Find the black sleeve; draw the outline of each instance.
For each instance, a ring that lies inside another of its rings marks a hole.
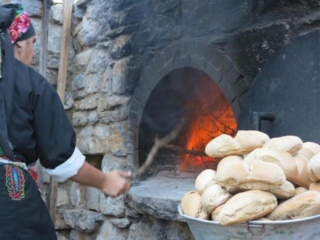
[[[32,70],[31,77],[33,84],[34,93],[33,106],[33,112],[34,118],[33,125],[36,142],[36,148],[41,164],[46,168],[53,169],[63,163],[71,157],[75,149],[76,143],[75,133],[70,121],[66,114],[60,99],[55,89],[48,83],[46,79],[36,72]]]

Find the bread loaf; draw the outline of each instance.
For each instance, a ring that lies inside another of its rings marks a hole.
[[[310,149],[306,148],[303,147],[297,154],[298,156],[302,155],[303,156],[307,159],[309,160],[315,155]]]
[[[205,152],[208,156],[216,158],[221,158],[232,155],[242,155],[243,152],[242,152],[240,144],[236,141],[230,136],[225,134],[221,134],[221,135],[217,137],[212,140],[206,145]]]
[[[254,160],[250,166],[249,170],[249,174],[246,178],[239,182],[236,186],[240,188],[246,189],[267,190],[268,190],[280,187],[281,185],[285,183],[286,179],[284,172],[280,166],[274,163],[271,163],[260,160]]]
[[[224,187],[235,186],[249,175],[249,166],[242,161],[242,157],[238,156],[230,156],[223,158],[219,163],[217,169],[216,177],[216,181]]]
[[[257,148],[245,157],[243,161],[249,165],[251,165],[252,162],[257,159],[262,160],[266,162],[269,162],[274,163],[280,166],[283,170],[285,174],[287,179],[290,180],[291,178],[296,176],[298,172],[295,160],[293,158],[288,152],[281,150],[275,149],[261,148]]]
[[[314,191],[307,191],[292,198],[278,205],[279,206],[266,217],[272,220],[285,220],[294,219],[312,216],[315,215],[320,214],[320,192]]]
[[[320,145],[316,143],[312,142],[306,142],[304,143],[303,144],[303,148],[304,148],[308,149],[313,152],[314,155],[318,154],[319,152],[320,154]]]
[[[201,203],[201,197],[197,192],[193,191],[188,191],[183,197],[181,201],[181,209],[184,214],[191,217],[202,219],[206,220],[209,219],[209,215],[203,209]]]
[[[295,189],[295,193],[293,197],[294,197],[307,191],[309,190],[303,187],[298,187]]]
[[[293,184],[291,182],[287,181],[285,181],[285,183],[278,188],[268,190],[273,194],[279,199],[287,199],[293,196],[294,196],[295,192],[295,188]]]
[[[239,130],[236,135],[234,139],[236,141],[240,144],[241,148],[243,153],[248,153],[254,150],[254,149],[262,147],[268,140],[270,140],[269,136],[266,134],[262,132],[253,130],[246,130],[248,131]]]
[[[223,204],[228,200],[229,200],[231,196],[227,191],[226,189],[217,184],[214,184],[205,189],[205,190],[201,197],[201,203],[203,210],[207,212],[209,214],[211,214],[215,208]]]
[[[308,161],[304,159],[302,159],[298,157],[293,157],[296,163],[298,171],[297,175],[292,177],[290,180],[293,183],[299,186],[305,187],[305,188],[309,189],[309,186],[312,181],[309,176],[307,167],[308,165]]]
[[[237,194],[225,203],[215,218],[221,225],[230,225],[242,223],[255,219],[260,218],[273,211],[277,205],[277,200],[275,196],[271,193],[257,190],[251,190],[241,193]]]
[[[316,183],[311,183],[309,187],[309,190],[312,191],[316,191],[320,192],[320,182],[314,182]]]
[[[303,143],[301,139],[299,137],[295,136],[284,136],[282,137],[272,138],[264,144],[263,148],[273,148],[281,150],[288,152],[292,155],[295,155],[298,151],[302,149]]]
[[[222,209],[224,205],[225,204],[223,204],[219,206],[212,212],[211,217],[211,218],[213,221],[217,221],[217,216]]]
[[[320,179],[320,153],[319,153],[315,155],[309,160],[307,169],[308,175],[311,180],[316,181]]]
[[[211,169],[207,169],[203,171],[197,176],[195,183],[195,188],[200,195],[202,195],[205,189],[210,186],[216,183],[215,178],[216,180],[216,171],[215,171]]]

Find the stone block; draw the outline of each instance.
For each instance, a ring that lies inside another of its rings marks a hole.
[[[132,222],[127,218],[112,218],[111,220],[110,218],[110,222],[113,223],[111,224],[118,228],[126,228],[130,227],[130,226]]]
[[[219,85],[224,94],[230,103],[234,100],[236,96],[228,82],[227,82],[223,80],[220,83],[219,81]]]
[[[99,116],[97,112],[98,111],[90,111],[89,115],[88,116],[88,120],[89,124],[93,125],[97,123],[98,121],[99,123],[100,118],[99,120]]]
[[[99,230],[97,236],[96,240],[127,240],[128,232],[128,230],[124,229],[120,229],[114,226],[109,222],[111,221],[105,221]]]
[[[126,216],[125,215],[125,210],[124,199],[122,195],[116,198],[107,197],[107,199],[102,193],[100,196],[100,205],[101,213],[107,216],[122,217]]]
[[[72,108],[74,104],[74,101],[72,93],[68,91],[65,92],[65,97],[63,106],[65,110],[68,110]]]
[[[106,49],[100,48],[99,49],[95,48],[92,53],[90,60],[87,65],[86,72],[87,74],[92,73],[104,73],[107,67],[110,63],[110,57],[108,52]]]
[[[79,31],[77,35],[77,40],[78,38],[79,43],[82,47],[95,45],[96,44],[99,42],[98,35],[99,35],[99,31],[92,31],[92,29],[99,29],[100,27],[98,22],[92,19],[86,17],[86,15],[85,15],[81,23]]]
[[[69,237],[69,240],[96,240],[97,238],[97,234],[96,232],[92,233],[85,233],[74,230],[71,230]]]
[[[84,77],[85,79],[85,90],[87,94],[94,94],[100,92],[101,88],[103,84],[103,78],[102,74],[98,73],[93,73],[95,74],[89,74]]]
[[[99,95],[93,95],[81,100],[75,101],[74,105],[76,110],[91,110],[97,108],[98,104]]]
[[[125,124],[119,123],[109,126],[102,124],[97,124],[93,127],[86,127],[80,130],[77,137],[78,146],[84,154],[102,154],[109,153],[119,157],[126,156],[125,128]],[[87,131],[90,130],[90,132]]]
[[[122,168],[120,168],[120,163],[121,159],[113,156],[107,155],[106,154],[103,158],[101,167],[103,172],[110,172],[110,171],[118,169],[118,170]]]
[[[57,196],[57,202],[56,206],[58,207],[69,204],[70,201],[68,191],[66,188],[60,185],[58,189]]]
[[[222,76],[218,70],[216,70],[215,66],[211,65],[213,64],[209,62],[206,62],[205,66],[205,70],[204,71],[209,75],[211,79],[215,81],[217,83],[221,82]]]
[[[235,99],[235,101],[233,101],[231,105],[234,113],[235,118],[238,120],[241,112],[241,109],[238,101]]]
[[[129,77],[128,73],[129,63],[129,59],[122,59],[124,60],[117,61],[114,66],[113,68],[112,87],[111,85],[112,91],[113,93],[118,94],[122,94],[126,92],[127,88],[127,78]]]
[[[51,16],[51,21],[54,21],[52,22],[57,23],[61,25],[63,24],[63,20],[64,14],[63,16],[64,8],[63,4],[56,4],[52,6],[51,7],[51,12],[50,10]]]
[[[99,190],[95,188],[89,187],[87,188],[87,192],[86,205],[87,209],[92,210],[99,212],[100,212],[100,190]]]
[[[223,79],[229,83],[231,87],[232,86],[236,83],[236,82],[241,76],[241,75],[238,70],[234,65],[233,63],[231,67],[229,70],[228,70],[226,74],[224,74]]]
[[[250,84],[247,80],[246,78],[242,77],[241,77],[237,79],[231,87],[235,93],[237,97],[239,97],[243,94],[249,89],[250,85]]]
[[[84,126],[88,123],[87,113],[83,111],[78,111],[80,112],[74,112],[72,118],[72,120],[73,126],[77,127]]]
[[[78,7],[87,8],[88,4],[92,2],[92,0],[78,0],[76,3],[76,4]]]
[[[122,35],[115,39],[114,39],[111,45],[110,54],[114,59],[118,59],[129,55],[131,54],[131,46],[132,44],[129,35]]]
[[[93,52],[92,48],[76,55],[74,61],[74,66],[76,70],[80,70],[87,69],[86,68],[88,64],[90,59]]]
[[[83,186],[78,184],[78,183],[73,182],[71,183],[70,192],[70,200],[73,206],[78,207],[78,206],[82,206],[85,204],[86,198],[86,188]]]
[[[71,210],[63,210],[63,216],[65,220],[65,222],[69,225],[74,229],[80,232],[91,233],[97,230],[103,221],[103,217],[101,213],[80,209],[75,209]]]
[[[112,96],[105,98],[103,98],[99,99],[98,108],[98,112],[100,113],[104,111],[113,110],[122,106],[127,106],[129,99],[128,97],[124,96],[118,96],[114,95],[116,96]]]

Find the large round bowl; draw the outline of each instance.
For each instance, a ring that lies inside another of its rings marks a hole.
[[[320,215],[294,220],[272,221],[250,221],[248,223],[230,226],[223,226],[215,221],[203,220],[187,216],[182,213],[180,205],[179,204],[178,209],[180,215],[187,223],[195,239],[196,240],[320,240]]]

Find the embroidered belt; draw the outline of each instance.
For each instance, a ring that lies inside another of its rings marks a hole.
[[[39,193],[41,194],[37,180],[38,180],[38,173],[30,167],[28,167],[25,163],[21,162],[14,162],[0,157],[0,165],[5,165],[6,175],[6,183],[7,189],[11,198],[14,200],[21,200],[25,195],[24,187],[25,183],[25,179],[22,171],[21,168],[27,170],[35,182],[38,188]]]
[[[4,159],[0,157],[0,164],[11,164],[24,169],[28,171],[29,169],[25,163],[19,162],[15,162],[8,160]]]

